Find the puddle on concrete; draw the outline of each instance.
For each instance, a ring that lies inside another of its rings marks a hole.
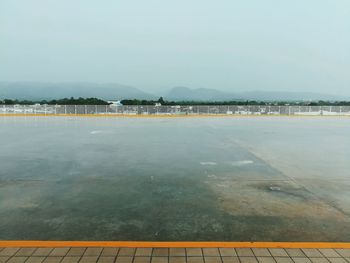
[[[340,173],[350,166],[346,159],[338,156],[348,153],[348,148],[330,147],[328,154],[335,162],[324,171],[335,170],[332,174],[317,174],[308,171],[319,161],[323,162],[323,155],[301,158],[300,141],[308,141],[302,136],[311,136],[313,144],[305,143],[314,152],[324,150],[325,137],[331,136],[341,138],[343,144],[350,146],[350,139],[343,134],[350,134],[350,126],[346,120],[332,119],[318,119],[316,123],[302,119],[274,118],[182,119],[54,118],[22,119],[1,118],[0,123],[0,214],[0,239],[83,240],[172,240],[283,241],[350,241],[350,226],[349,173]],[[284,145],[286,151],[275,146]],[[289,161],[297,167],[286,165]],[[306,133],[305,125],[310,125]]]

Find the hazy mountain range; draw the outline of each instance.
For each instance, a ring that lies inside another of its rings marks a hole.
[[[106,100],[137,99],[156,99],[162,96],[167,100],[178,101],[217,101],[240,100],[274,101],[279,100],[289,101],[306,100],[350,100],[350,98],[326,94],[306,92],[286,92],[264,91],[232,92],[226,92],[213,89],[206,89],[202,88],[196,89],[192,89],[185,87],[177,87],[173,88],[165,94],[153,94],[145,92],[137,88],[131,86],[113,83],[106,83],[102,84],[94,83],[82,83],[84,82],[70,83],[66,82],[62,83],[23,82],[22,82],[0,82],[0,99],[8,98],[9,99],[29,100],[58,99],[68,97],[94,97]]]
[[[328,94],[315,93],[309,92],[292,92],[270,91],[258,91],[236,92],[225,92],[213,89],[206,89],[202,88],[196,89],[190,89],[186,87],[175,87],[169,91],[165,98],[173,100],[186,100],[207,101],[240,100],[272,101],[283,100],[289,101],[308,100],[343,100],[350,99],[341,96],[337,96]]]
[[[105,84],[91,83],[75,82],[70,83],[66,82],[60,83],[24,82],[0,82],[0,98],[18,99],[23,100],[27,99],[30,100],[57,99],[69,97],[94,97],[106,100],[127,99],[139,98],[140,99],[152,99],[157,98],[153,95],[142,91],[136,88],[130,86],[113,83],[103,83]]]

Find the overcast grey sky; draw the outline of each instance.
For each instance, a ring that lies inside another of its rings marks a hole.
[[[0,81],[69,81],[114,82],[132,85],[147,91],[164,90],[180,85],[195,88],[213,88],[229,91],[263,90],[294,91],[307,91],[329,93],[340,95],[350,95],[350,0],[295,0],[291,1],[271,0],[178,0],[172,1],[160,0],[0,0]]]

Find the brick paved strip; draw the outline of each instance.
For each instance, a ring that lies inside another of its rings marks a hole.
[[[236,248],[218,247],[191,247],[187,248],[173,247],[116,247],[0,247],[0,263],[350,263],[350,249],[346,248],[275,248],[238,247]]]

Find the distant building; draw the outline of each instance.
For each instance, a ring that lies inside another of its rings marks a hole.
[[[122,106],[122,104],[120,100],[116,101],[106,101],[109,103],[114,106]]]

